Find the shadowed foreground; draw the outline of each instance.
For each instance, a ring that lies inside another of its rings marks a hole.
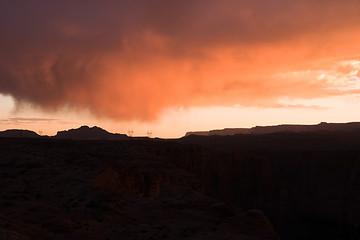
[[[279,239],[271,224],[261,211],[257,210],[244,211],[204,195],[204,186],[195,175],[186,170],[185,162],[170,156],[183,148],[188,149],[187,145],[172,142],[152,141],[82,141],[47,139],[20,139],[0,138],[0,199],[0,238],[9,240],[22,239],[154,239]]]
[[[333,239],[360,240],[360,130],[357,123],[345,124],[330,124],[322,123],[313,127],[286,126],[261,128],[266,133],[239,134],[230,136],[212,135],[208,136],[190,135],[181,139],[171,140],[140,138],[129,138],[125,135],[112,134],[96,127],[83,127],[62,132],[54,137],[42,137],[16,130],[5,133],[15,138],[0,138],[0,185],[1,189],[0,218],[2,239],[15,239],[18,234],[24,239],[76,239],[80,238],[113,239],[278,239],[277,233],[285,240]],[[29,140],[18,138],[28,136]],[[279,128],[281,132],[272,132]]]

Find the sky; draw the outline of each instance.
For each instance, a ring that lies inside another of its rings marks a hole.
[[[85,125],[102,127],[112,132],[131,133],[136,136],[148,135],[166,138],[181,137],[188,131],[284,124],[315,124],[321,122],[360,122],[360,0],[192,0],[173,1],[163,0],[106,0],[102,1],[38,0],[1,0],[0,6],[0,129],[29,129],[41,134],[54,135],[58,131]]]

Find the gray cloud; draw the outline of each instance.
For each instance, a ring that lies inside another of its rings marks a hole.
[[[335,0],[303,1],[280,0],[274,1],[256,0],[228,1],[202,0],[167,1],[163,0],[118,1],[110,0],[102,2],[91,0],[85,2],[36,0],[32,1],[1,1],[0,6],[0,93],[12,95],[19,103],[28,102],[49,111],[53,111],[64,107],[88,109],[96,115],[119,119],[150,120],[156,118],[165,108],[182,106],[238,103],[248,105],[274,101],[284,95],[303,97],[331,94],[327,89],[328,83],[304,79],[303,83],[286,80],[274,80],[270,76],[279,71],[299,68],[299,61],[315,61],[329,57],[336,57],[345,49],[335,49],[333,35],[345,31],[343,46],[347,51],[354,46],[360,24],[360,5],[358,0],[339,1]],[[332,49],[325,49],[328,43]],[[292,86],[306,86],[299,89]]]

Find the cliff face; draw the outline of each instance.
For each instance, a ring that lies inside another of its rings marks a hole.
[[[172,158],[177,158],[183,166],[196,174],[203,183],[205,188],[205,193],[223,201],[246,209],[257,208],[265,212],[274,225],[276,230],[288,238],[292,234],[297,235],[299,239],[315,239],[320,235],[336,238],[350,239],[360,236],[360,152],[357,148],[360,138],[357,134],[346,135],[309,135],[303,134],[297,135],[277,134],[254,137],[246,137],[232,138],[227,145],[227,138],[202,138],[190,139],[192,143],[197,142],[205,147],[201,150],[201,146],[197,151],[205,151],[191,156],[192,150],[188,150],[188,156],[179,156],[175,153],[170,154]],[[214,154],[209,153],[206,149],[210,149]]]
[[[162,171],[155,168],[150,169],[133,169],[123,166],[117,169],[111,168],[107,168],[97,175],[94,182],[94,186],[102,190],[109,190],[126,194],[132,194],[143,197],[148,197],[153,199],[159,196],[161,186],[165,183],[169,183],[184,186],[198,192],[203,193],[203,184],[191,175],[186,172],[182,172],[181,174],[174,174],[174,169],[170,171],[168,170]]]
[[[289,153],[284,155],[277,153],[265,153],[259,156],[255,155],[243,156],[234,154],[225,156],[220,160],[213,161],[214,167],[208,169],[204,160],[201,170],[209,172],[199,176],[205,186],[205,193],[230,204],[240,206],[246,209],[255,208],[263,210],[278,228],[286,227],[302,219],[324,220],[335,223],[356,226],[360,224],[359,212],[360,208],[360,181],[359,177],[360,167],[359,153],[329,152],[315,154],[310,152],[300,152],[298,153]]]

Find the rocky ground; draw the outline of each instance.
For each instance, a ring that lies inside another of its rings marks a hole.
[[[56,239],[147,239],[151,240],[162,239],[279,239],[270,222],[261,211],[253,209],[245,211],[204,195],[205,186],[190,166],[185,166],[188,161],[170,157],[175,153],[170,150],[184,147],[181,143],[154,141],[147,140],[135,141],[81,141],[46,139],[20,139],[0,138],[0,239],[14,240]]]
[[[54,137],[40,136],[33,132],[22,130],[11,130],[0,132],[0,225],[0,239],[54,239],[69,238],[124,239],[253,239],[278,238],[277,232],[284,240],[334,239],[360,240],[360,131],[357,127],[360,123],[338,124],[321,124],[313,126],[282,126],[255,128],[268,133],[249,134],[198,136],[192,135],[179,139],[170,140],[142,138],[130,138],[125,135],[110,133],[98,127],[83,127],[60,132]],[[271,132],[279,128],[287,131]]]
[[[188,162],[193,164],[195,173],[204,184],[206,194],[229,204],[246,209],[256,208],[262,210],[271,221],[275,229],[280,235],[282,239],[300,240],[317,239],[339,239],[356,240],[360,239],[360,131],[339,131],[335,132],[281,133],[254,135],[215,136],[190,136],[180,140],[185,143],[198,145],[198,152],[195,157],[189,157]],[[173,158],[184,159],[184,157],[178,158],[177,154],[173,154]]]

